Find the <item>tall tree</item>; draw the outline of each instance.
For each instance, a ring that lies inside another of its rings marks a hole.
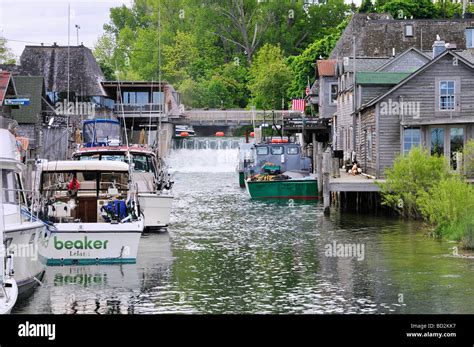
[[[3,64],[15,64],[16,60],[14,55],[10,48],[7,45],[7,40],[2,37],[0,37],[0,63]]]
[[[362,0],[361,6],[359,7],[358,12],[361,13],[370,13],[375,12],[375,7],[372,1],[373,0]]]
[[[250,79],[249,88],[253,97],[253,101],[258,108],[269,109],[278,109],[282,103],[282,99],[286,100],[287,89],[291,80],[291,71],[286,64],[281,47],[265,44],[258,52],[254,61],[250,68]]]

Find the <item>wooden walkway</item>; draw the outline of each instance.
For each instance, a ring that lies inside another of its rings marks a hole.
[[[371,179],[367,177],[362,175],[358,175],[354,176],[349,174],[344,170],[340,170],[340,177],[336,178],[330,178],[330,192],[380,192],[380,187],[375,182],[385,182],[385,180],[381,180]]]

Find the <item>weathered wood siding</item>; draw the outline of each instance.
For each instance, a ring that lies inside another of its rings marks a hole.
[[[429,147],[429,138],[427,134],[429,124],[449,125],[456,124],[466,124],[471,128],[474,123],[474,71],[459,60],[457,65],[453,65],[453,57],[448,54],[426,70],[422,72],[385,98],[381,100],[378,104],[393,102],[401,100],[405,102],[419,103],[419,113],[410,113],[402,115],[380,115],[379,128],[379,136],[380,140],[379,149],[380,170],[379,174],[383,176],[384,170],[392,165],[395,158],[401,151],[400,124],[411,125],[423,125],[424,144]],[[456,84],[456,109],[452,111],[438,111],[438,87],[436,82],[443,79],[459,81],[460,86]],[[468,135],[470,130],[472,137],[472,130],[466,128]]]
[[[337,78],[333,77],[326,77],[322,76],[324,77],[320,77],[319,106],[319,113],[321,118],[331,118],[334,113],[336,112],[337,108],[337,103],[331,104],[330,102],[331,84],[338,84]]]

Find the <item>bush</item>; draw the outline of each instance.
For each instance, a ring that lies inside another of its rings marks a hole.
[[[397,157],[392,168],[386,169],[386,182],[380,184],[382,193],[382,204],[391,207],[405,217],[418,218],[422,217],[418,203],[419,198],[429,191],[433,187],[437,185],[440,181],[448,176],[448,165],[443,157],[433,156],[426,150],[419,147],[415,147],[406,155]]]
[[[440,181],[437,185],[433,186],[429,191],[421,194],[418,200],[419,209],[426,220],[438,226],[436,230],[439,235],[452,239],[461,240],[468,228],[469,216],[473,214],[474,208],[474,187],[463,181],[457,174]]]
[[[474,140],[469,140],[465,147],[463,152],[464,158],[464,171],[467,177],[470,178],[474,178]]]

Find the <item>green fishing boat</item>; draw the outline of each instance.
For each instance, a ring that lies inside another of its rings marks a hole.
[[[318,199],[318,183],[316,177],[312,176],[311,158],[302,155],[302,152],[299,144],[278,141],[254,145],[254,165],[246,169],[248,174],[244,171],[244,180],[247,191],[252,199]]]
[[[251,198],[256,199],[318,199],[318,191],[317,180],[310,176],[303,178],[293,178],[278,180],[264,180],[260,181],[256,180],[252,181],[250,177],[245,182],[247,190]]]

